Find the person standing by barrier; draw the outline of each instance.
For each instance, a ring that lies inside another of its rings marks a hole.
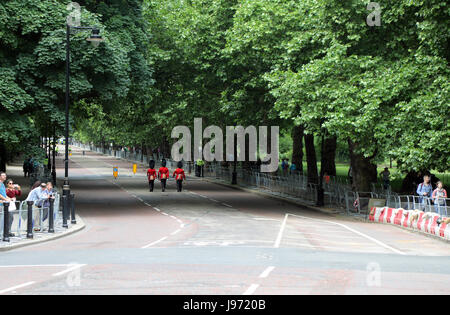
[[[426,175],[423,177],[424,181],[423,183],[419,184],[416,192],[419,196],[419,202],[421,206],[422,210],[423,209],[425,208],[424,197],[429,198],[431,198],[432,194],[432,186],[430,182],[430,177],[427,175]]]
[[[11,202],[11,199],[8,197],[6,188],[4,184],[6,180],[7,176],[7,174],[3,172],[1,172],[0,175],[0,204],[3,204],[3,202]],[[9,216],[9,223],[11,227],[12,221],[12,216]],[[9,237],[10,236],[15,236],[10,233]]]
[[[161,163],[162,166],[160,168],[158,172],[158,178],[160,179],[161,183],[162,192],[165,192],[167,180],[170,176],[170,173],[167,167],[166,166],[167,163],[165,159],[163,159]]]
[[[55,199],[55,193],[53,188],[53,184],[52,182],[48,182],[46,185],[46,189],[44,191],[42,195],[42,199],[44,200],[43,205],[43,221],[45,221],[48,217],[49,210],[50,206],[50,199]]]
[[[384,190],[388,190],[390,186],[390,173],[388,168],[386,167],[383,172],[380,173],[380,174],[382,177],[383,182],[383,186]]]
[[[154,188],[154,182],[157,177],[157,174],[155,168],[154,170],[155,165],[155,161],[154,160],[150,160],[149,163],[149,168],[147,171],[147,175],[149,183],[149,188],[150,192],[153,192]]]
[[[9,212],[17,211],[16,203],[17,197],[21,196],[21,189],[19,185],[15,185],[13,181],[10,178],[6,183],[6,193],[8,197],[11,201],[10,200]],[[11,231],[12,224],[14,219],[14,214],[10,213],[9,218],[9,231]],[[14,234],[10,232],[10,237],[14,237],[15,235]]]
[[[33,186],[34,189],[31,190],[26,200],[27,201],[32,201],[34,202],[33,207],[34,227],[34,231],[39,231],[41,230],[40,221],[41,216],[40,212],[43,206],[44,201],[45,197],[44,192],[47,189],[47,185],[38,181]]]
[[[442,209],[446,207],[446,203],[447,193],[445,189],[444,190],[443,185],[441,181],[437,181],[437,188],[433,191],[432,196],[436,213],[442,215],[445,213],[441,213],[440,209]]]
[[[182,168],[183,166],[181,161],[179,161],[177,166],[178,168],[174,171],[173,176],[176,180],[177,184],[177,192],[181,192],[182,190],[182,186],[183,180],[187,179],[186,178],[184,170]]]

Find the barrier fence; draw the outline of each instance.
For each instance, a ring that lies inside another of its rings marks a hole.
[[[354,192],[348,180],[330,176],[329,181],[323,183],[325,206],[341,210],[350,215],[369,216],[371,202],[377,202],[376,206],[383,206],[408,210],[418,209],[427,212],[435,212],[443,216],[447,215],[450,199],[440,199],[437,203],[431,198],[408,195],[400,195],[391,191],[390,187],[385,190],[373,184],[370,192]],[[319,184],[308,183],[308,177],[297,172],[291,172],[261,173],[257,168],[244,168],[239,162],[236,171],[237,184],[244,187],[255,188],[272,194],[296,198],[309,205],[315,205],[317,201]],[[149,157],[140,153],[107,149],[81,143],[75,141],[73,144],[83,149],[131,161],[146,164],[152,159],[158,163],[163,157],[155,154]],[[203,176],[231,183],[233,176],[234,168],[231,163],[207,162],[203,168]],[[189,168],[189,173],[196,167],[194,162],[184,162],[185,168]],[[176,162],[166,158],[168,168],[176,167]]]

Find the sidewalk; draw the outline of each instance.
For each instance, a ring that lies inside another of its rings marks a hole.
[[[26,227],[22,228],[20,238],[17,234],[17,231],[11,231],[17,235],[14,237],[10,237],[10,242],[2,242],[3,235],[0,235],[0,252],[45,242],[61,238],[79,231],[85,228],[85,224],[80,216],[76,215],[77,225],[72,225],[68,219],[68,228],[64,228],[55,222],[54,230],[55,228],[55,233],[48,233],[47,231],[39,232],[33,232],[34,239],[26,239]],[[25,200],[29,193],[30,189],[30,185],[29,178],[24,178],[22,170],[22,166],[17,163],[13,163],[7,166],[7,171],[8,179],[13,179],[15,183],[20,185],[22,189],[22,194],[18,199],[19,202]],[[0,223],[3,224],[3,219],[1,219]]]

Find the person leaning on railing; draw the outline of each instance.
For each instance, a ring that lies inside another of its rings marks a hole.
[[[48,199],[48,196],[44,193],[48,186],[44,183],[38,182],[36,182],[33,186],[26,200],[27,201],[33,201],[34,203],[33,207],[34,221],[34,225],[35,225],[34,229],[35,231],[39,231],[41,230],[40,223],[40,210],[42,209],[45,199]]]
[[[438,181],[437,184],[437,188],[433,191],[432,196],[432,198],[434,202],[435,212],[440,214],[440,213],[439,209],[446,206],[446,202],[447,194],[446,190],[443,187],[443,185],[441,181]]]
[[[19,185],[14,184],[13,180],[9,179],[7,182],[6,188],[6,192],[7,196],[11,200],[9,208],[9,212],[15,211],[17,210],[16,203],[17,197],[21,196],[21,189]],[[14,219],[14,217],[11,213],[9,216],[9,231],[11,231],[12,224]],[[12,233],[10,233],[10,237],[16,236]]]

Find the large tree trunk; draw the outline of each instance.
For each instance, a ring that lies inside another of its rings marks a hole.
[[[0,171],[6,171],[6,165],[7,155],[6,148],[3,142],[0,142]]]
[[[336,136],[325,139],[325,143],[323,145],[323,152],[321,152],[321,172],[322,176],[326,173],[330,176],[336,176],[336,170],[335,159],[337,144],[337,138]]]
[[[292,161],[296,166],[300,174],[303,174],[303,143],[304,129],[302,125],[298,126],[295,126],[292,131],[293,147]]]
[[[376,182],[377,180],[377,171],[376,164],[372,163],[373,157],[368,158],[361,154],[362,153],[357,153],[358,145],[357,143],[354,143],[350,140],[348,140],[350,155],[353,181],[352,182],[352,188],[357,191],[364,192],[371,192],[371,183]]]
[[[305,146],[306,150],[307,166],[307,172],[308,182],[311,183],[318,184],[318,176],[317,161],[315,149],[314,144],[314,135],[310,134],[305,134]]]

